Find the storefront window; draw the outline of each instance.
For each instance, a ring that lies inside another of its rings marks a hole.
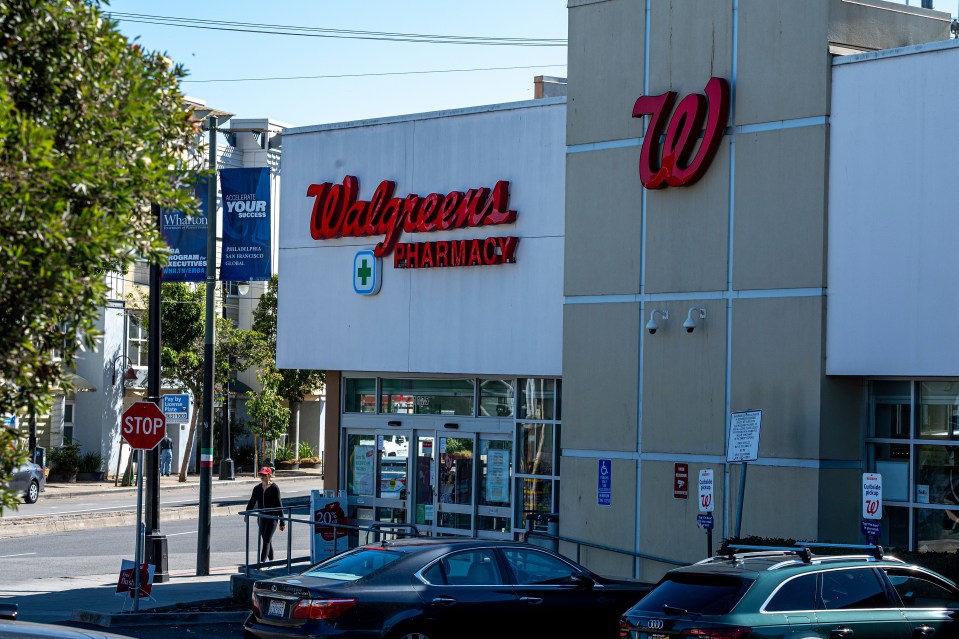
[[[382,379],[381,412],[395,414],[427,414],[473,416],[474,384],[473,379],[459,380],[411,379]]]
[[[946,509],[916,508],[916,517],[917,549],[921,552],[944,552],[955,553],[959,548],[959,510]]]
[[[870,408],[871,412],[870,427],[870,436],[878,438],[908,438],[911,434],[911,396],[910,383],[906,381],[893,381],[891,382],[875,382],[871,383]]]
[[[376,380],[372,378],[347,378],[345,384],[345,405],[346,403],[345,412],[350,413],[374,413],[376,410]]]
[[[521,502],[518,506],[517,521],[516,525],[523,528],[527,528],[527,515],[535,513],[551,513],[555,512],[553,499],[554,489],[558,490],[558,483],[551,480],[527,478],[520,478],[517,482],[518,493],[521,497]]]
[[[553,438],[554,426],[550,424],[519,424],[517,437],[519,474],[542,475],[554,475],[554,445]]]
[[[551,420],[556,419],[554,408],[556,404],[556,380],[548,379],[525,378],[519,380],[519,386],[521,391],[519,413],[518,417],[522,419],[541,420]]]
[[[959,439],[959,382],[920,382],[920,431],[919,438],[924,439]]]
[[[376,448],[375,440],[372,434],[361,434],[359,435],[349,435],[348,439],[347,478],[347,485],[348,495],[365,496],[373,496],[375,487],[374,479]]]
[[[479,407],[479,417],[511,417],[514,412],[514,388],[512,380],[480,380],[479,385],[480,398]]]
[[[510,485],[512,461],[512,444],[510,440],[490,439],[484,439],[480,440],[481,452],[481,465],[479,471],[479,504],[483,506],[495,506],[502,507],[509,506],[510,500]]]

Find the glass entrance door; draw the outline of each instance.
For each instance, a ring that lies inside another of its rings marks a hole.
[[[502,435],[479,435],[478,493],[477,518],[477,537],[512,539],[512,530],[511,486],[512,482],[512,439]]]
[[[347,432],[347,465],[346,469],[348,516],[352,523],[361,527],[372,526],[374,531],[379,530],[393,531],[406,529],[395,525],[407,523],[407,513],[409,505],[409,432],[390,431]],[[378,537],[374,535],[359,535],[358,543],[376,541]]]
[[[454,437],[439,434],[438,439],[439,452],[437,468],[437,484],[438,500],[436,506],[437,519],[435,523],[435,529],[438,534],[463,535],[473,535],[473,527],[475,468],[474,457],[475,445],[475,436],[469,435]]]

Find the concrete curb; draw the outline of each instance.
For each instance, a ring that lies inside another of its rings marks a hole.
[[[74,610],[71,617],[71,621],[107,628],[151,626],[171,626],[197,624],[242,623],[249,617],[249,611],[217,612],[159,612],[147,611],[143,612],[109,613],[87,610]]]
[[[71,515],[49,515],[33,517],[25,517],[7,520],[0,519],[0,539],[18,537],[29,534],[67,532],[107,527],[128,526],[135,525],[136,513],[129,511],[118,511],[101,513],[87,513]],[[183,506],[179,507],[160,509],[162,521],[199,519],[199,506]],[[215,506],[211,510],[212,516],[235,515],[245,510],[245,503]]]

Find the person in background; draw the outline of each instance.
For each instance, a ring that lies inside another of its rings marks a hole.
[[[278,520],[269,517],[281,517],[283,513],[282,508],[282,501],[279,488],[273,481],[272,476],[273,472],[270,467],[264,466],[258,471],[261,483],[254,488],[250,499],[245,510],[264,510],[260,515],[268,515],[258,517],[259,531],[261,542],[260,562],[272,561],[274,557],[272,539],[277,527]],[[279,527],[281,531],[285,530],[285,521],[279,520]]]
[[[172,453],[173,441],[167,431],[159,444],[160,452],[160,474],[163,476],[170,476],[172,469]]]

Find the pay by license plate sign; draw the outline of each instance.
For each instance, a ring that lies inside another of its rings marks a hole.
[[[268,616],[273,617],[283,617],[285,612],[285,603],[281,600],[271,600],[269,605],[268,612]]]

